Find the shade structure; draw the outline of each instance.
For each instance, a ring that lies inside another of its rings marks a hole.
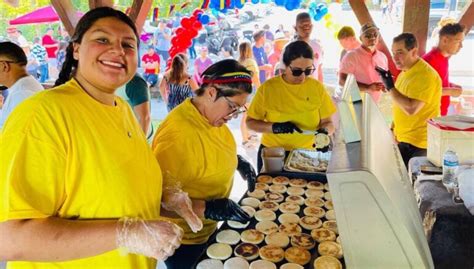
[[[14,19],[9,21],[10,26],[11,25],[18,25],[27,24],[40,23],[55,22],[60,21],[60,19],[58,15],[52,6],[47,6],[39,8],[38,9],[29,13],[23,15]],[[82,11],[77,13],[79,17],[83,15]]]

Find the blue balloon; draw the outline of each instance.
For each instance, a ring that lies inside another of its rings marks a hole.
[[[275,4],[278,6],[285,6],[286,2],[286,0],[275,0]]]
[[[196,17],[196,18],[199,22],[202,15],[202,13],[199,13]]]
[[[210,17],[208,15],[204,14],[200,17],[199,21],[204,25],[208,24],[210,21]]]
[[[266,4],[270,3],[270,0],[261,0],[261,3]]]
[[[259,3],[259,0],[251,0],[252,3],[255,4]]]
[[[239,0],[234,0],[234,6],[239,9],[243,8],[244,4]]]

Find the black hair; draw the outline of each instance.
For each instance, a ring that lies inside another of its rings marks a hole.
[[[219,77],[225,74],[235,72],[242,72],[246,73],[251,77],[251,72],[238,62],[233,59],[227,59],[215,63],[210,66],[203,72],[202,77],[210,79]],[[252,83],[240,82],[234,82],[230,83],[222,84],[217,84],[216,87],[218,90],[217,98],[224,96],[230,97],[244,93],[252,94]],[[206,87],[213,85],[211,81],[211,83],[204,83],[195,92],[197,96],[203,96]]]
[[[303,13],[299,13],[296,18],[296,22],[298,22],[302,20],[303,20],[311,19],[311,17],[309,13],[307,12],[301,12]]]
[[[313,59],[313,51],[311,47],[307,42],[298,40],[299,41],[294,41],[290,43],[285,47],[284,52],[282,58],[285,65],[285,66],[289,66],[292,61],[301,57],[309,59]]]
[[[449,23],[445,25],[440,29],[439,34],[440,38],[442,36],[448,35],[453,36],[458,34],[464,32],[465,28],[465,26],[458,23]]]
[[[231,46],[227,45],[225,46],[223,46],[223,51],[228,52],[230,55],[231,56],[233,57],[233,50]]]
[[[27,58],[22,48],[13,42],[6,41],[4,42],[0,42],[0,55],[7,57],[9,61],[10,60],[20,65],[25,66],[26,66],[27,62]]]
[[[132,29],[134,33],[137,38],[137,47],[139,42],[139,36],[135,25],[131,19],[124,13],[118,10],[108,7],[100,7],[91,10],[86,13],[78,22],[73,36],[72,36],[68,46],[66,50],[66,54],[64,64],[63,62],[62,68],[55,83],[55,87],[56,86],[63,84],[69,80],[77,67],[78,61],[74,59],[73,54],[73,44],[78,43],[80,44],[84,35],[94,24],[98,20],[103,18],[112,17],[117,19],[125,23]]]
[[[418,43],[416,38],[414,34],[407,32],[408,33],[403,33],[395,37],[394,36],[393,42],[399,42],[403,41],[404,43],[405,48],[409,51],[413,49],[418,47]]]

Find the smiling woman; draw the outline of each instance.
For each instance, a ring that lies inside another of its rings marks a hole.
[[[155,268],[156,262],[153,258],[164,260],[180,245],[182,231],[177,225],[159,220],[162,192],[162,177],[160,168],[129,105],[113,94],[117,87],[128,82],[136,72],[138,38],[134,23],[122,12],[106,7],[89,11],[81,18],[67,50],[66,59],[54,89],[41,92],[26,100],[16,108],[5,123],[0,144],[0,198],[0,260],[7,260],[10,268]]]

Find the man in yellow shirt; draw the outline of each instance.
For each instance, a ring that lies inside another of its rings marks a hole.
[[[394,61],[396,65],[402,72],[398,77],[395,86],[390,72],[379,68],[377,70],[381,76],[386,88],[390,93],[393,100],[393,116],[394,132],[396,139],[399,143],[398,146],[404,162],[407,167],[409,159],[416,156],[426,156],[427,140],[427,120],[439,116],[440,112],[441,92],[442,94],[441,79],[437,73],[431,66],[418,56],[418,46],[416,38],[412,33],[403,33],[393,39],[392,52]]]

